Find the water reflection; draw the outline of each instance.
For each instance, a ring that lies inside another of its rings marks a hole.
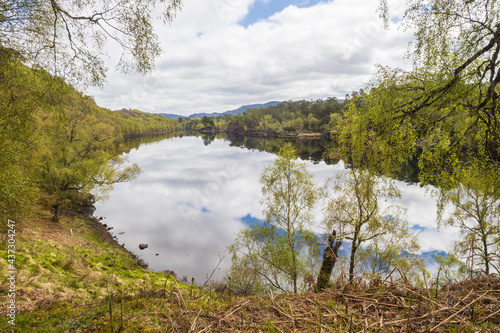
[[[328,164],[335,164],[340,161],[336,161],[325,159],[324,152],[328,149],[331,144],[330,141],[324,139],[294,140],[282,138],[272,138],[250,137],[241,137],[229,136],[227,139],[231,141],[230,146],[231,146],[249,149],[255,149],[266,152],[277,153],[282,146],[287,142],[291,142],[299,157],[304,160],[309,160],[316,164],[322,161]]]
[[[170,138],[137,146],[137,140],[127,149],[130,162],[138,164],[143,171],[135,181],[116,185],[108,200],[97,204],[96,216],[106,216],[105,223],[112,228],[121,243],[145,260],[153,270],[173,270],[180,276],[195,277],[196,283],[201,284],[219,262],[219,256],[226,256],[215,276],[216,279],[222,277],[226,268],[231,264],[224,250],[233,240],[234,234],[243,227],[248,219],[263,218],[260,204],[261,192],[259,181],[261,171],[277,157],[261,147],[263,143],[270,151],[277,151],[280,141],[247,139],[242,143],[215,137],[209,138],[186,136]],[[404,194],[400,204],[407,208],[410,222],[414,229],[421,231],[422,251],[446,250],[449,243],[456,238],[455,234],[438,232],[435,227],[435,206],[432,198],[424,195],[424,189],[399,182]],[[343,169],[343,165],[328,165],[318,157],[321,148],[314,148],[311,143],[303,142],[302,156],[308,159],[308,170],[314,174],[316,183],[320,185],[329,177]],[[316,211],[317,217],[315,231],[320,232],[321,208],[319,204]],[[150,246],[143,251],[138,248],[139,243],[145,243]],[[316,158],[307,157],[304,151],[311,151]],[[238,149],[234,147],[246,147],[249,149]]]
[[[249,149],[255,149],[266,152],[277,153],[284,143],[291,142],[298,155],[301,159],[311,161],[316,164],[322,161],[328,164],[337,164],[340,160],[330,158],[325,152],[335,149],[335,144],[323,137],[319,139],[304,139],[298,140],[282,138],[254,137],[247,137],[227,136],[223,134],[219,134],[218,138],[223,138],[230,141],[232,146]],[[413,159],[400,166],[400,170],[397,179],[404,182],[414,185],[419,183],[418,177],[419,169],[416,155]],[[202,135],[205,144],[212,142],[217,137],[208,135]]]

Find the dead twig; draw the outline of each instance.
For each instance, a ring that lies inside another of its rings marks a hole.
[[[500,309],[491,314],[486,317],[477,323],[481,323],[492,317],[497,314],[500,313]]]
[[[224,256],[222,257],[219,256],[219,261],[215,268],[213,270],[210,275],[200,289],[204,289],[204,288],[210,281],[214,273],[218,270],[220,265],[225,257]]]
[[[463,307],[458,311],[444,320],[439,324],[433,327],[430,331],[431,332],[432,332],[443,324],[450,320],[450,319],[454,317],[466,309],[471,305],[479,300],[490,291],[486,291],[486,292]]]

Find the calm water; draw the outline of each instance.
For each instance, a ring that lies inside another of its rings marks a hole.
[[[225,251],[237,232],[254,219],[263,219],[260,203],[261,193],[259,181],[261,171],[275,160],[275,155],[264,151],[242,148],[224,139],[204,139],[200,137],[187,136],[171,138],[141,145],[127,154],[130,162],[138,164],[143,172],[132,182],[117,184],[107,200],[96,204],[97,209],[94,216],[105,216],[104,223],[113,228],[112,233],[117,236],[119,243],[145,260],[153,270],[174,270],[179,277],[194,277],[197,284],[201,284],[216,266],[221,258],[225,257],[213,278],[222,278],[231,260]],[[420,232],[422,252],[446,251],[457,235],[455,230],[438,231],[435,226],[436,208],[433,200],[420,186],[398,182],[404,196],[397,203],[408,209],[408,218],[414,230]],[[316,183],[321,186],[326,179],[343,169],[343,164],[330,165],[316,161],[307,162],[307,169],[314,174]],[[317,208],[316,231],[321,232],[321,204]],[[138,248],[139,243],[145,243],[150,246],[143,251]]]

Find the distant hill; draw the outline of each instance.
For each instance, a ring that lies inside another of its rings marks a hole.
[[[163,113],[159,113],[159,114],[168,118],[202,118],[205,116],[211,117],[215,117],[232,114],[233,115],[239,114],[249,109],[259,108],[277,105],[282,102],[276,101],[272,101],[267,103],[259,104],[255,104],[245,105],[238,108],[234,110],[227,111],[222,113],[196,113],[188,116],[184,116],[175,114]]]
[[[178,115],[176,114],[162,113],[158,113],[158,114],[170,119],[179,118],[188,118],[185,116]]]
[[[127,115],[133,117],[144,117],[148,114],[137,110],[132,110],[124,108],[120,109],[122,110],[113,110],[113,112],[119,113],[125,115]]]

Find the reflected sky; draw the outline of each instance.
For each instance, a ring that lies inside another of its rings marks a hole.
[[[226,256],[214,276],[215,280],[221,278],[231,263],[225,248],[231,244],[235,234],[251,219],[262,219],[260,201],[262,197],[259,180],[262,170],[277,158],[274,154],[229,146],[231,142],[221,139],[216,139],[206,147],[201,137],[177,137],[143,145],[128,154],[129,162],[138,164],[142,171],[136,179],[127,183],[116,184],[108,200],[96,204],[95,216],[105,216],[104,223],[113,228],[112,232],[125,247],[146,261],[152,270],[174,270],[179,277],[194,277],[197,284],[202,284],[219,262],[219,257]],[[437,250],[446,251],[457,235],[453,230],[440,231],[436,229],[436,206],[431,196],[421,187],[400,182],[398,186],[403,190],[403,198],[396,203],[408,209],[408,218],[415,231],[419,232],[423,252]],[[307,169],[314,174],[316,183],[321,186],[326,179],[343,169],[343,165],[327,165],[322,162],[315,164],[307,162]],[[315,231],[320,232],[321,204],[316,209]],[[148,248],[142,251],[137,247],[142,243],[149,244]]]

